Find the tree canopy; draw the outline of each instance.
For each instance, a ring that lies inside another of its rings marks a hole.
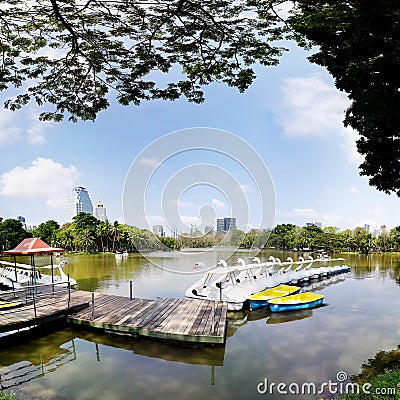
[[[201,1],[183,0],[114,0],[43,0],[24,2],[4,0],[0,9],[0,90],[9,90],[12,96],[4,105],[13,111],[33,101],[44,109],[39,119],[61,121],[66,114],[71,121],[95,119],[98,113],[109,106],[111,91],[121,105],[138,104],[143,100],[162,99],[174,100],[182,96],[197,104],[204,100],[202,88],[216,80],[245,91],[255,79],[254,64],[277,65],[284,50],[279,41],[284,38],[296,38],[299,44],[314,51],[309,60],[326,68],[334,76],[336,88],[347,93],[352,102],[345,115],[344,124],[356,130],[360,135],[356,148],[366,159],[360,166],[360,174],[370,177],[369,184],[386,193],[396,192],[400,197],[400,119],[397,114],[400,104],[400,78],[397,72],[400,62],[400,3],[393,0],[301,0],[293,2],[292,12],[283,20],[278,10],[285,0],[205,0]]]
[[[296,32],[299,43],[307,47],[316,46],[317,50],[309,57],[310,61],[326,68],[334,78],[336,87],[347,93],[352,102],[345,115],[344,124],[356,130],[360,135],[357,145],[358,152],[365,156],[365,161],[360,165],[361,175],[370,177],[369,184],[386,193],[396,192],[400,197],[400,120],[398,111],[400,107],[400,77],[398,73],[400,62],[400,2],[392,0],[303,0],[298,2],[296,12],[290,19],[291,28]]]
[[[13,219],[4,219],[0,218],[0,253],[6,250],[10,250],[16,247],[22,240],[31,236],[30,232],[28,232],[24,229],[23,225],[19,220]]]
[[[66,113],[70,120],[94,120],[98,112],[109,107],[108,93],[113,88],[120,104],[126,105],[130,103],[139,104],[142,100],[159,99],[176,99],[183,95],[190,101],[203,102],[202,86],[218,80],[244,91],[256,77],[251,65],[258,62],[264,65],[276,65],[283,49],[271,43],[280,38],[282,33],[278,26],[279,18],[273,7],[283,0],[243,0],[236,2],[228,0],[204,0],[200,2],[185,0],[159,0],[155,2],[146,0],[86,0],[80,1],[42,0],[31,2],[18,2],[14,0],[5,0],[0,9],[0,49],[2,53],[0,72],[0,89],[4,90],[12,86],[20,88],[21,92],[13,99],[7,101],[6,106],[11,109],[17,109],[31,101],[48,108],[52,105],[54,109],[42,112],[40,119],[60,121]],[[182,71],[174,70],[174,66],[180,66]]]

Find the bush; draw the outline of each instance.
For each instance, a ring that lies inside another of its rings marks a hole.
[[[17,400],[17,398],[14,393],[12,393],[0,391],[0,400]]]

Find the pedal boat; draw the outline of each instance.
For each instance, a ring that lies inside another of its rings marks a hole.
[[[293,295],[299,292],[301,288],[296,286],[280,285],[275,287],[262,291],[253,295],[249,297],[250,302],[250,306],[252,310],[253,310],[268,306],[268,301],[274,299],[279,298],[290,295]]]
[[[13,308],[19,307],[23,305],[23,303],[19,301],[12,302],[0,301],[0,311],[7,310]]]
[[[307,309],[313,308],[321,305],[325,296],[311,292],[305,292],[303,293],[297,294],[274,299],[268,301],[270,308],[271,312],[281,312],[294,310]]]

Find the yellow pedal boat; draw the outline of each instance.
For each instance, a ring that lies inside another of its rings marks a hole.
[[[315,307],[321,305],[325,296],[318,294],[309,292],[302,293],[274,299],[268,301],[270,308],[272,312],[277,312],[295,310],[314,308]]]
[[[301,288],[296,286],[284,285],[280,285],[275,287],[274,287],[255,294],[249,297],[250,302],[250,306],[252,310],[268,306],[268,301],[274,299],[298,293]]]
[[[23,303],[19,301],[13,302],[8,302],[0,301],[0,311],[5,310],[12,308],[21,306]]]

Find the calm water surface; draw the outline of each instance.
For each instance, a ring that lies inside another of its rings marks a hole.
[[[375,357],[378,352],[396,349],[400,342],[400,288],[395,279],[399,274],[400,259],[398,255],[376,255],[370,256],[344,255],[352,273],[316,283],[308,289],[325,294],[325,306],[312,310],[272,315],[265,311],[236,313],[229,322],[226,347],[197,349],[173,346],[154,341],[109,335],[73,328],[65,328],[36,339],[12,346],[0,344],[0,387],[13,391],[22,399],[114,400],[119,399],[252,399],[262,398],[275,399],[292,398],[317,399],[312,395],[296,396],[262,395],[257,392],[257,385],[266,378],[271,382],[297,383],[312,382],[320,384],[329,380],[336,381],[337,372],[342,371],[349,376],[360,373],[362,364]],[[155,298],[159,296],[182,297],[185,289],[200,276],[175,274],[159,268],[140,256],[131,254],[128,259],[117,263],[114,255],[68,256],[68,272],[77,280],[79,289],[129,296],[129,280],[134,281],[134,296],[144,298]],[[192,265],[199,260],[210,266],[228,254],[222,251],[174,256],[168,253],[155,253],[152,259],[166,268],[192,273]],[[262,259],[274,254],[282,259],[294,254],[268,252],[262,254]],[[38,263],[47,262],[38,258]]]

